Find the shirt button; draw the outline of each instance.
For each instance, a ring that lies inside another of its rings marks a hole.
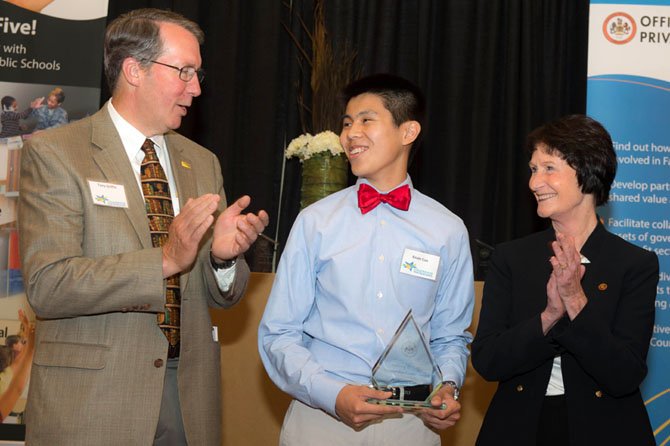
[[[379,256],[378,259],[381,262],[383,262],[385,258],[383,254]]]
[[[378,328],[377,331],[377,332],[379,335],[383,335],[384,334],[384,330],[382,328]]]
[[[595,393],[595,395],[597,398],[601,398],[603,395],[602,391],[598,390]]]
[[[522,392],[524,389],[523,385],[519,385],[516,387],[516,391],[518,392]]]
[[[159,359],[161,358],[154,360],[154,365],[157,369],[158,368],[162,367],[164,362],[163,359]]]
[[[381,227],[382,226],[386,225],[387,222],[385,220],[381,220],[380,223]]]
[[[376,296],[378,299],[382,299],[383,298],[383,294],[380,290],[380,292],[378,292]]]

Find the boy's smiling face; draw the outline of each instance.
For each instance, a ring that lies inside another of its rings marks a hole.
[[[411,143],[417,138],[420,128],[417,121],[407,121],[399,126],[395,125],[391,112],[385,108],[383,100],[380,96],[370,93],[364,93],[349,100],[342,122],[340,140],[351,165],[352,172],[358,177],[365,178],[377,189],[383,192],[392,189],[405,180],[407,173],[407,165]]]

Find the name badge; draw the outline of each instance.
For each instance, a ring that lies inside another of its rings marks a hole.
[[[432,280],[436,279],[440,258],[439,256],[434,255],[406,248],[404,251],[400,271],[401,273]]]
[[[100,182],[96,181],[88,180],[92,198],[95,205],[124,208],[128,208],[128,205],[124,187],[123,185],[117,184]]]

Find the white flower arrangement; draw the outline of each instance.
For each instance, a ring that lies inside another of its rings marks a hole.
[[[328,151],[334,156],[345,153],[344,152],[338,135],[331,131],[324,131],[315,135],[307,133],[294,138],[289,144],[285,152],[285,158],[298,157],[301,162],[310,158],[314,155],[319,153]]]

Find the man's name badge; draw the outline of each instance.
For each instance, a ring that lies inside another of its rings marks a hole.
[[[407,248],[404,251],[401,263],[400,272],[406,274],[435,281],[437,274],[440,258],[441,257],[431,254],[425,253]]]
[[[104,206],[123,208],[127,208],[128,206],[124,186],[120,184],[107,183],[89,180],[88,181],[92,199],[94,204]]]
[[[432,408],[430,401],[442,386],[442,374],[430,351],[429,347],[413,317],[410,309],[387,346],[373,367],[371,377],[371,387],[379,390],[392,392],[392,396],[386,400],[368,399],[370,403],[401,406],[405,408]]]

